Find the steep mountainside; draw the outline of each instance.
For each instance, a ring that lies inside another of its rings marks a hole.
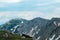
[[[34,40],[59,40],[60,36],[60,30],[59,32],[60,28],[60,18],[53,18],[50,20],[45,19],[41,18],[37,17],[39,18],[32,19],[32,20],[18,19],[13,19],[6,23],[2,25],[1,25],[0,29],[3,30],[8,30],[10,32],[15,33],[20,35],[25,34],[30,36],[33,37]]]

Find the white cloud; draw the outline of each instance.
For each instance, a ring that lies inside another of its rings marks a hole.
[[[44,0],[47,2],[40,3],[42,2],[38,0],[39,3],[35,4],[35,6],[43,6],[50,5],[56,3],[60,3],[60,0]]]
[[[60,8],[56,8],[52,13],[42,14],[42,17],[45,18],[50,19],[54,17],[56,18],[60,18]]]
[[[16,11],[10,11],[0,12],[0,23],[4,23],[10,20],[10,19],[17,18],[21,18],[25,19],[30,20],[34,18],[39,17],[47,19],[50,19],[54,17],[60,18],[60,8],[56,8],[52,13],[44,13],[36,11],[20,11],[22,12]]]
[[[43,14],[39,12],[26,11],[25,13],[25,11],[21,12],[17,12],[13,11],[15,12],[11,11],[13,12],[7,11],[9,12],[0,12],[0,22],[1,24],[6,22],[10,20],[11,19],[17,18],[21,18],[25,19],[30,20],[36,17],[38,17]],[[39,15],[38,16],[38,14],[39,14]]]
[[[55,2],[59,2],[60,4],[60,0],[54,0]]]
[[[36,18],[34,17],[38,17],[43,14],[39,12],[35,12],[30,11],[26,12],[21,12],[23,13],[19,12],[21,13],[15,15],[19,15],[17,16],[19,17],[30,20],[31,19]],[[38,16],[38,14],[39,14],[39,15]]]
[[[40,6],[49,5],[51,3],[42,3],[44,4],[39,3],[34,5],[36,6]]]
[[[53,1],[55,0],[49,0],[49,1],[41,3],[40,2],[34,5],[38,6],[41,6],[50,5],[56,2]]]
[[[0,2],[5,2],[10,3],[14,3],[22,1],[23,0],[0,0]]]

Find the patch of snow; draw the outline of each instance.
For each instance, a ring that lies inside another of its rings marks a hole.
[[[38,34],[40,30],[39,28],[37,32],[36,30],[36,34]]]
[[[23,21],[20,23],[25,23]]]
[[[37,30],[36,34],[40,33],[38,32]]]
[[[23,32],[23,34],[26,34],[28,32]]]
[[[55,21],[52,23],[55,23],[53,24],[57,26],[57,24]]]
[[[39,37],[35,40],[39,40],[40,39],[40,35]]]
[[[49,38],[49,40],[53,40],[55,36],[55,34],[51,37],[53,38]]]
[[[14,27],[15,29],[19,26],[21,25],[18,25]]]
[[[34,29],[33,27],[32,30],[30,31],[31,33]]]
[[[19,25],[18,25],[16,26],[15,27],[11,29],[13,34]]]
[[[34,29],[33,27],[28,34],[28,35],[32,36]]]
[[[13,30],[12,28],[11,31]]]
[[[33,33],[32,37],[34,37],[35,33]]]
[[[47,40],[47,39],[48,38],[44,39]]]
[[[58,23],[58,26],[60,26],[60,23]]]
[[[37,25],[34,29],[36,30],[38,27]]]
[[[60,23],[56,23],[55,21],[53,22],[56,26],[60,26]]]
[[[59,36],[54,40],[58,40],[60,38],[60,34]]]

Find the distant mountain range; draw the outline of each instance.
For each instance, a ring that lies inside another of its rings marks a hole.
[[[0,25],[0,30],[6,30],[12,32],[10,33],[15,33],[19,35],[25,34],[30,36],[33,37],[33,40],[60,40],[60,18],[52,18],[51,20],[45,19],[38,17],[36,18],[31,20],[19,19],[20,18],[9,20],[11,21],[4,23],[6,24]]]

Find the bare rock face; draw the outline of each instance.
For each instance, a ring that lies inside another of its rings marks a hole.
[[[58,39],[59,40],[60,38],[59,34],[60,36],[60,25],[59,27],[60,23],[60,19],[58,18],[52,18],[54,19],[50,20],[46,26],[46,28],[44,32],[41,36],[40,40],[54,40]]]
[[[7,30],[13,33],[19,34],[20,35],[25,34],[31,36],[29,37],[33,37],[34,40],[60,40],[60,18],[52,18],[51,20],[40,18],[39,17],[31,20],[19,19],[14,19],[5,24],[1,25],[2,27],[0,29]],[[6,34],[5,33],[5,35],[6,35]]]

